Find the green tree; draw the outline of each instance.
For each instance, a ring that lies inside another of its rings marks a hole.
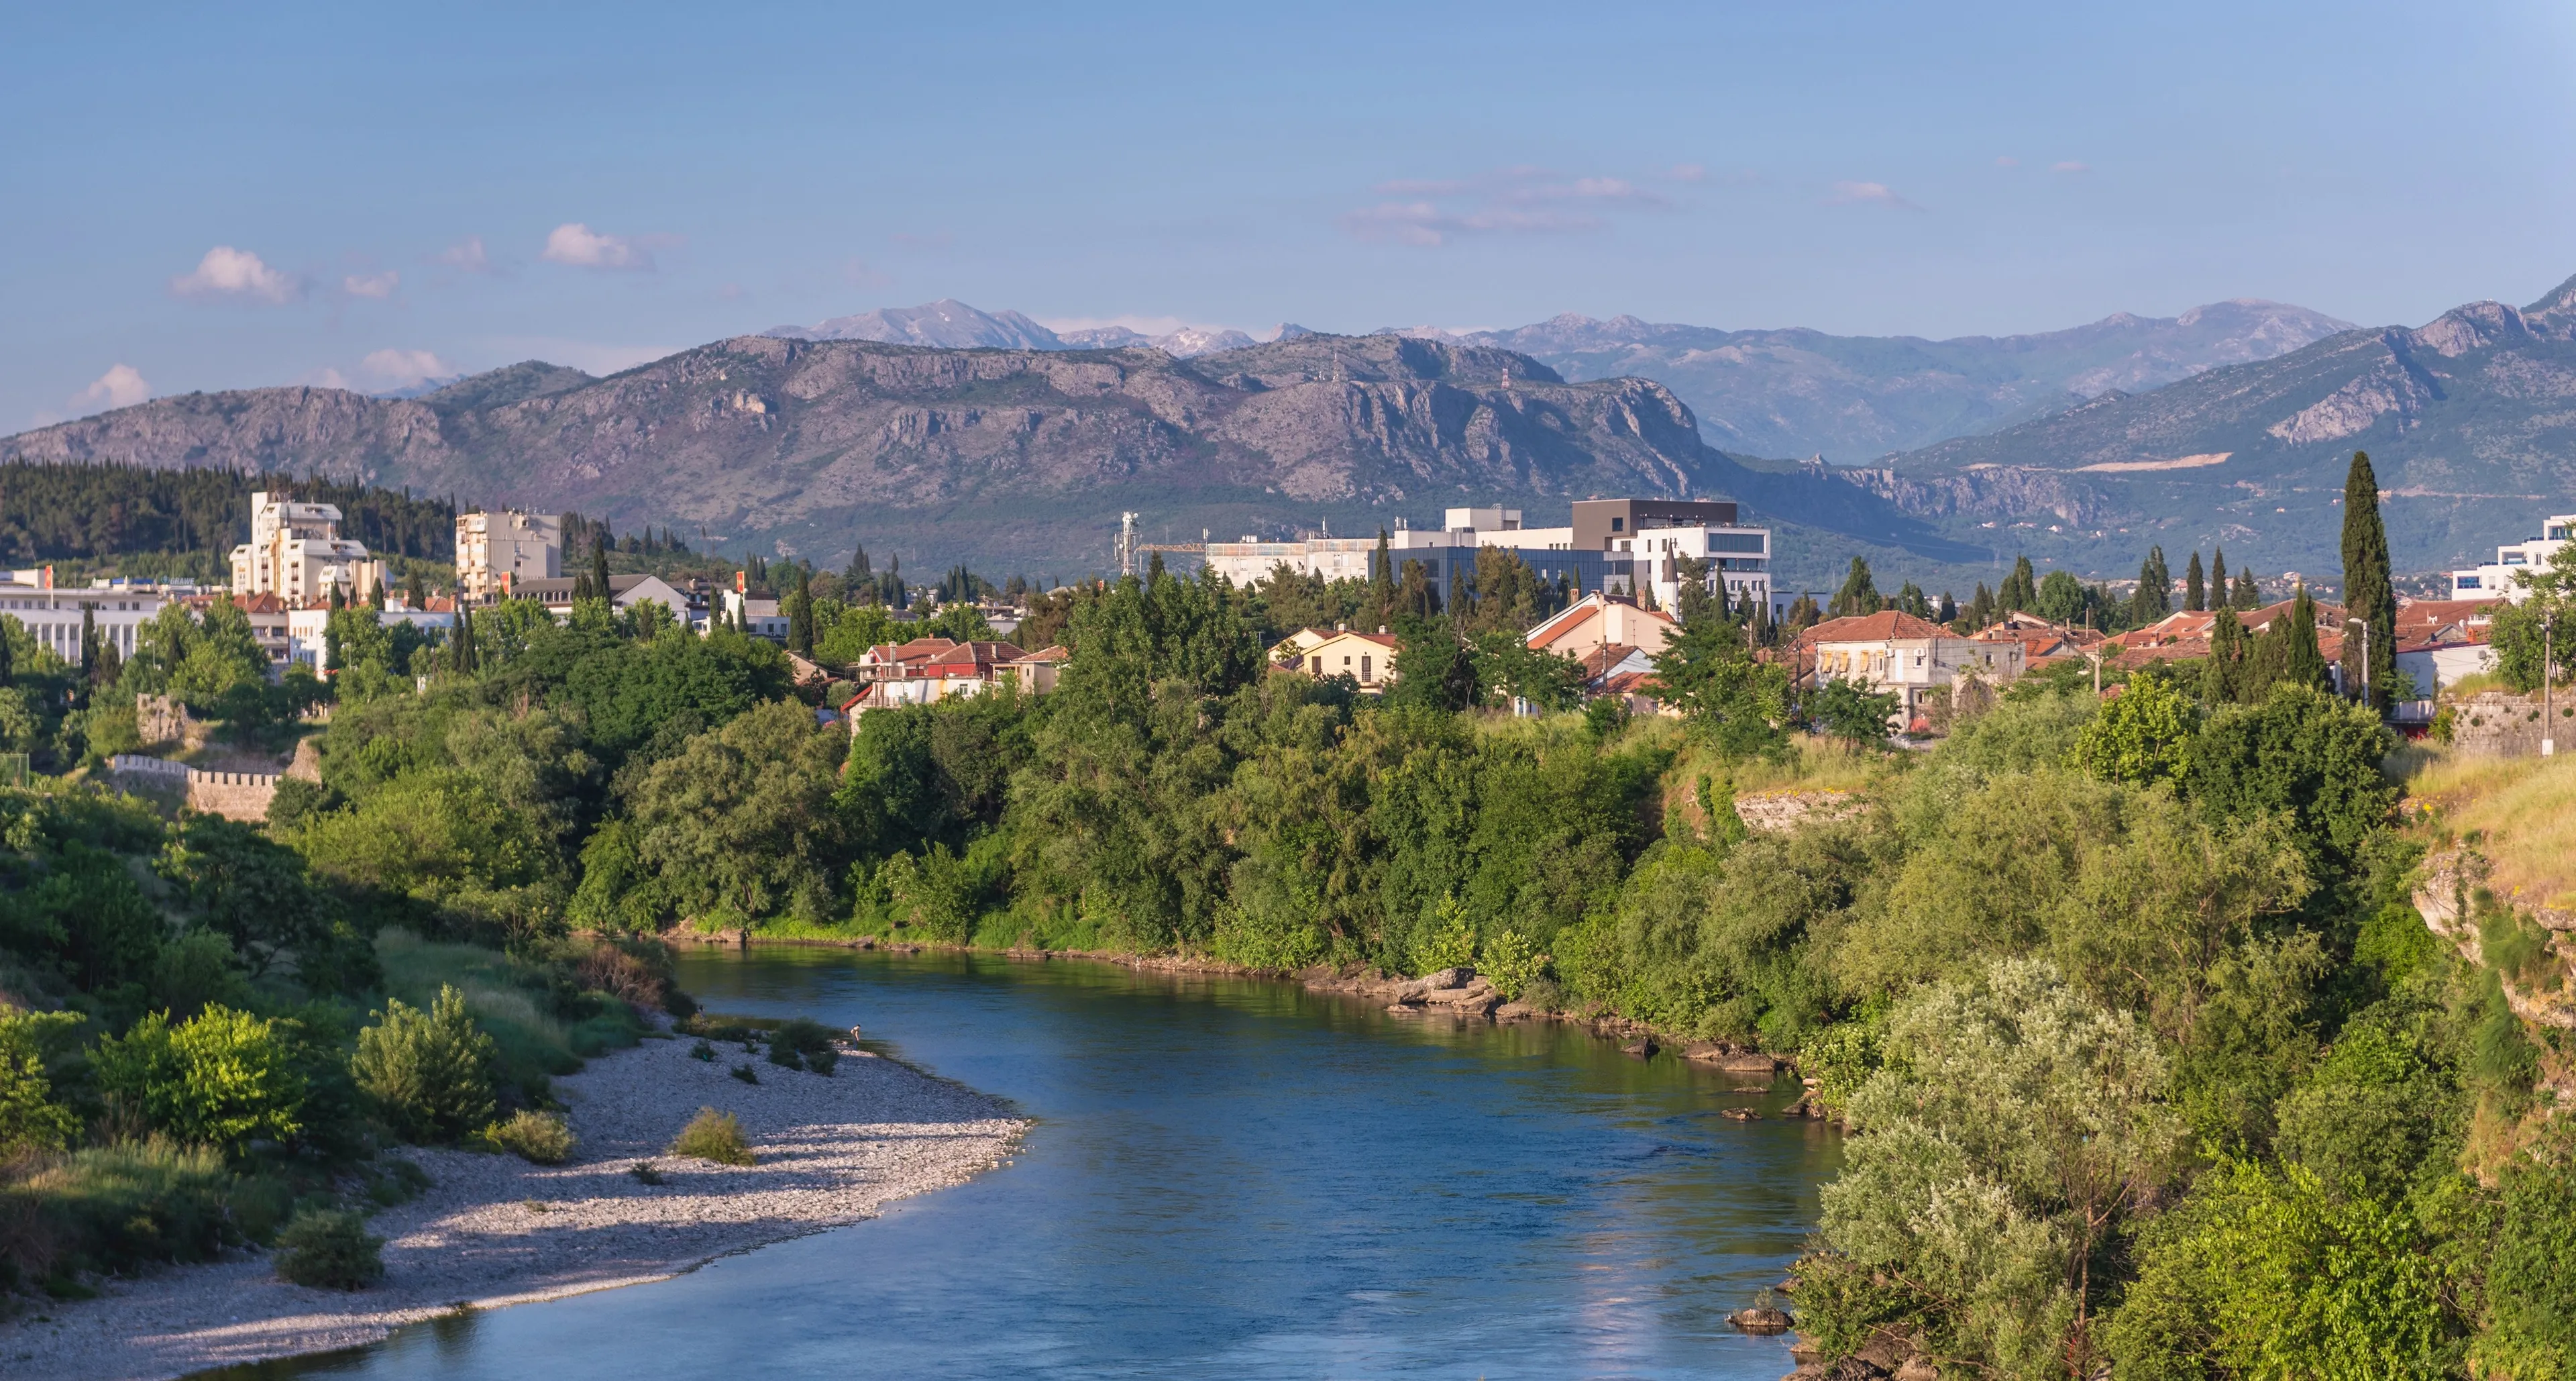
[[[640,864],[682,916],[711,927],[748,927],[783,915],[820,923],[837,918],[834,887],[848,861],[848,829],[832,801],[847,740],[838,728],[818,728],[811,710],[791,700],[761,706],[689,741],[679,753],[655,763],[621,792],[638,832],[636,843]]]
[[[1890,731],[1889,720],[1898,712],[1899,697],[1892,693],[1871,693],[1860,681],[1833,678],[1807,697],[1804,709],[1827,733],[1855,747],[1884,746]]]
[[[247,960],[254,976],[267,973],[280,959],[291,955],[308,957],[334,941],[333,924],[299,854],[272,841],[253,826],[211,815],[193,814],[183,818],[164,847],[156,866],[161,877],[177,885],[191,906],[195,922],[223,936]]]
[[[138,1113],[150,1126],[181,1141],[237,1153],[251,1140],[285,1141],[303,1131],[307,1081],[282,1023],[220,1006],[208,1006],[200,1015],[174,1028],[160,1012],[146,1015],[123,1036],[102,1038],[96,1058],[98,1087]]]
[[[799,655],[810,657],[815,649],[815,622],[810,575],[800,567],[797,573],[797,586],[789,601],[789,624],[787,636],[787,649]]]
[[[2185,576],[2185,610],[2189,612],[2203,612],[2208,608],[2206,580],[2202,563],[2198,552],[2194,550],[2190,555]]]
[[[2122,693],[2105,704],[2077,741],[2074,758],[2079,766],[2104,779],[2142,786],[2182,776],[2187,769],[2189,750],[2198,729],[2198,709],[2166,676],[2141,674],[2129,680]]]
[[[2039,585],[2036,598],[2029,607],[2030,611],[2052,622],[2072,626],[2083,623],[2090,603],[2086,589],[2070,572],[2053,569]]]
[[[2213,613],[2209,654],[2203,665],[2200,692],[2202,701],[2211,707],[2237,702],[2244,698],[2248,644],[2242,625],[2232,607],[2222,604]]]
[[[2183,783],[2186,794],[2219,820],[2244,820],[2275,812],[2290,823],[2323,875],[2348,872],[2371,834],[2386,822],[2399,794],[2379,766],[2397,739],[2368,711],[2345,705],[2313,687],[2290,684],[2277,686],[2258,704],[2225,708],[2210,715],[2187,753]]]
[[[1834,618],[1878,613],[1885,603],[1877,591],[1870,568],[1865,559],[1854,556],[1845,580],[1828,608]]]
[[[2172,611],[2170,597],[2172,578],[2160,545],[2152,546],[2141,567],[2138,588],[2131,602],[2128,620],[2131,626],[2144,626],[2163,618]]]
[[[1785,744],[1781,728],[1787,714],[1788,677],[1784,668],[1755,661],[1741,627],[1714,616],[1687,623],[1652,661],[1664,701],[1681,709],[1690,722],[1727,756],[1737,757],[1777,750]]]
[[[495,1043],[473,1021],[457,988],[444,984],[426,1013],[391,998],[377,1020],[359,1032],[350,1068],[357,1086],[398,1134],[417,1144],[454,1142],[489,1122],[495,1107],[490,1071],[496,1052]]]
[[[2010,574],[1996,596],[2003,612],[2035,611],[2038,606],[2037,578],[2032,564],[2026,555],[2019,555]]]
[[[2170,1179],[2177,1165],[2183,1127],[2160,1097],[2169,1066],[2149,1032],[2132,1018],[2088,1002],[2045,962],[2008,958],[1971,981],[1938,984],[1901,1004],[1888,1019],[1883,1068],[1853,1096],[1846,1168],[1823,1192],[1823,1237],[1843,1259],[1896,1284],[1940,1354],[2006,1377],[2088,1376],[2098,1353],[2095,1318],[2116,1282],[2096,1276],[2100,1253]],[[1828,1290],[1809,1294],[1807,1278],[1832,1275],[1831,1262],[1801,1263],[1799,1304],[1823,1332],[1839,1332]]]
[[[2367,631],[2347,623],[2341,666],[2346,695],[2359,698],[2365,682],[2369,685],[2374,708],[2385,709],[2395,678],[2395,602],[2386,534],[2379,509],[2379,487],[2367,453],[2355,451],[2348,473],[2344,493],[2341,550],[2344,583],[2343,602],[2348,617],[2361,620]]]

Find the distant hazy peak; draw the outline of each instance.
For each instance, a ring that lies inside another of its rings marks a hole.
[[[989,314],[952,298],[908,308],[882,308],[859,314],[828,319],[810,326],[778,326],[761,333],[771,337],[814,340],[859,340],[937,348],[1064,349],[1066,343],[1049,329],[1016,310]]]

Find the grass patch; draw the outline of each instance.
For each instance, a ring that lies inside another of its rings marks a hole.
[[[756,1158],[737,1118],[731,1113],[720,1113],[710,1107],[702,1107],[694,1118],[684,1127],[669,1148],[671,1154],[696,1158],[727,1165],[748,1166],[756,1164]]]
[[[463,994],[468,1012],[495,1041],[499,1079],[517,1091],[519,1103],[543,1102],[548,1078],[578,1071],[587,1057],[635,1045],[648,1028],[628,1001],[606,991],[584,987],[585,973],[578,956],[567,955],[561,963],[538,962],[478,946],[430,941],[396,927],[381,931],[375,944],[388,994],[425,1009],[443,985],[453,985]]]
[[[2436,808],[2440,825],[2457,835],[2480,834],[2479,850],[2494,864],[2486,883],[2501,900],[2520,907],[2547,906],[2576,910],[2576,757],[2506,758],[2461,755],[2445,750],[2411,752],[2401,764],[2411,796]]]

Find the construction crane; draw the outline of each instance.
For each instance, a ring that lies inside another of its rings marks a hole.
[[[1138,540],[1141,535],[1137,526],[1140,514],[1122,511],[1120,527],[1113,539],[1113,558],[1121,577],[1140,575],[1139,560],[1146,553],[1192,554],[1205,558],[1209,532],[1203,529],[1202,541],[1196,544],[1145,543]]]

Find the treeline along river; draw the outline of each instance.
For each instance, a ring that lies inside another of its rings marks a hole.
[[[1781,1277],[1816,1219],[1816,1186],[1836,1164],[1835,1134],[1806,1120],[1728,1118],[1730,1107],[1776,1113],[1791,1091],[1748,1085],[1665,1055],[1644,1062],[1571,1027],[1400,1016],[1284,983],[1129,972],[1110,965],[804,949],[687,954],[680,981],[712,1009],[862,1024],[874,1048],[1013,1101],[1037,1122],[1015,1161],[969,1185],[905,1203],[882,1219],[730,1258],[674,1281],[423,1325],[361,1352],[245,1370],[236,1375],[599,1379],[805,1377],[1777,1377],[1791,1368],[1785,1339],[1739,1336],[1723,1319]]]

